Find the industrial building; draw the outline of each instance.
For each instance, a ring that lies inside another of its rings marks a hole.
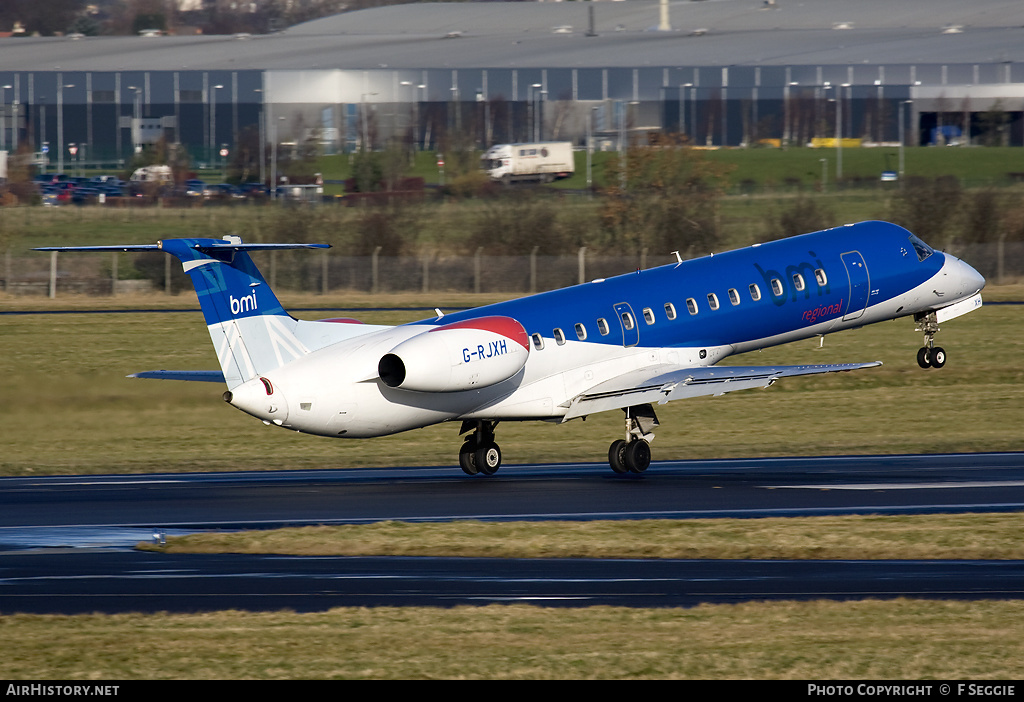
[[[138,148],[161,138],[188,148],[195,164],[211,163],[233,148],[241,129],[258,129],[265,145],[316,139],[327,152],[384,147],[392,138],[420,148],[434,148],[457,135],[462,144],[482,148],[493,143],[547,139],[585,144],[589,135],[596,135],[596,148],[616,148],[621,140],[658,134],[700,145],[802,144],[833,137],[871,142],[1024,144],[1024,5],[1017,0],[856,0],[679,0],[667,3],[667,16],[657,0],[628,0],[624,2],[430,3],[392,6],[340,14],[267,35],[22,38],[0,40],[0,151],[24,144],[47,154],[52,167],[67,169],[69,161],[122,163]]]

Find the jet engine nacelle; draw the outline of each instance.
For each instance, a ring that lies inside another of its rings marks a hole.
[[[523,368],[529,355],[529,338],[523,326],[511,317],[493,316],[452,323],[430,329],[401,343],[380,359],[378,366],[379,377],[388,387],[427,392],[452,392],[469,390],[494,384],[509,379]]]

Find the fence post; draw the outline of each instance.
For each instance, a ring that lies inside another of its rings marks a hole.
[[[578,280],[579,284],[583,284],[586,280],[585,265],[586,246],[581,246],[578,252]]]
[[[422,261],[422,292],[426,294],[429,290],[429,269],[430,259],[429,254],[424,254]]]
[[[172,295],[171,272],[171,256],[165,256],[164,259],[165,294],[168,295]]]
[[[481,292],[481,259],[483,247],[478,247],[474,257],[474,292],[478,294]]]
[[[997,248],[997,273],[996,280],[997,284],[1002,284],[1004,279],[1004,270],[1005,232],[999,237]]]
[[[118,268],[119,260],[118,253],[112,253],[111,282],[111,295],[113,296],[117,294],[118,275]]]
[[[640,260],[640,270],[646,270],[647,266],[647,261],[648,247],[643,247],[641,251]]]
[[[11,264],[11,253],[9,249],[5,252],[5,267],[4,286],[5,292],[10,293],[11,289],[11,273],[12,269]]]
[[[52,250],[50,260],[49,283],[48,297],[53,300],[56,296],[57,257],[58,252]]]
[[[270,285],[272,289],[277,289],[277,251],[271,250],[270,253]]]
[[[376,295],[379,291],[379,269],[378,265],[379,259],[379,254],[382,248],[381,246],[376,246],[371,257],[371,292]]]
[[[328,249],[322,250],[321,273],[322,278],[321,283],[321,295],[327,295],[329,289],[328,272],[329,268],[328,263]]]
[[[537,285],[537,254],[540,246],[533,246],[530,256],[530,284],[529,293],[533,294],[536,293]]]

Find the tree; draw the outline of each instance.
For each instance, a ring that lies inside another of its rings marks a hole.
[[[606,182],[610,183],[601,210],[601,221],[613,247],[638,252],[645,248],[688,251],[690,255],[710,252],[718,245],[717,206],[724,189],[729,167],[710,162],[698,151],[683,147],[635,148],[627,150],[624,179],[621,164],[616,160],[609,161],[605,173]]]
[[[908,178],[899,194],[894,197],[891,204],[889,220],[906,228],[934,246],[945,247],[948,243],[949,232],[954,230],[954,224],[960,212],[960,203],[964,192],[958,179],[952,176],[941,176],[936,178],[914,177]]]
[[[783,209],[772,217],[771,239],[779,239],[825,229],[833,225],[835,221],[834,213],[817,198],[811,198],[801,195],[787,207]]]

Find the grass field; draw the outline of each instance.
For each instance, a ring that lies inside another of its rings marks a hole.
[[[330,440],[268,427],[220,401],[222,388],[213,385],[125,379],[128,373],[159,368],[210,369],[218,367],[201,315],[197,312],[3,316],[0,340],[0,377],[5,378],[4,402],[0,403],[0,475],[303,468],[398,465],[456,465],[458,426],[446,424],[373,440]],[[1023,306],[991,305],[944,325],[938,337],[951,359],[942,371],[922,371],[913,360],[921,339],[907,318],[825,337],[824,349],[811,340],[730,359],[737,363],[820,363],[882,360],[882,367],[828,377],[787,379],[768,389],[672,403],[659,408],[660,427],[653,445],[654,459],[1015,450],[1024,449],[1024,370],[1017,360],[1024,354]],[[539,461],[605,461],[608,443],[620,432],[620,414],[609,411],[563,425],[504,422],[497,432],[507,465]],[[284,298],[285,307],[351,306],[366,298],[323,297]],[[355,315],[374,323],[395,323],[425,316],[414,312],[369,312]],[[118,298],[83,301],[84,306],[125,305]],[[76,303],[35,301],[34,305],[60,307]],[[194,298],[182,296],[173,305],[194,305]],[[404,307],[418,299],[403,295]],[[8,298],[4,307],[21,306]]]
[[[827,185],[836,181],[836,150],[831,148],[818,149],[797,147],[784,150],[772,148],[724,149],[700,152],[708,159],[731,167],[728,179],[732,187],[738,187],[746,180],[758,187],[781,187],[794,179],[806,187],[820,184],[822,173],[821,158],[826,160]],[[905,176],[920,176],[955,175],[971,185],[1004,184],[1008,181],[1008,174],[1024,172],[1024,149],[1012,147],[974,147],[968,148],[906,147],[905,154]],[[878,181],[882,171],[898,169],[898,147],[879,147],[875,148],[845,148],[842,155],[844,178]],[[317,167],[326,180],[345,180],[351,176],[351,159],[348,154],[320,157]],[[409,170],[410,175],[423,178],[428,183],[435,184],[440,180],[435,154],[428,152],[419,152]],[[558,187],[572,189],[586,188],[586,154],[582,150],[576,152],[576,172],[572,177],[559,182]],[[593,153],[592,168],[593,183],[599,186],[604,185],[604,163],[618,158],[617,152],[597,152]],[[343,186],[328,186],[328,193],[342,193]]]
[[[89,615],[73,617],[22,615],[0,617],[0,640],[14,643],[0,659],[0,677],[7,680],[256,679],[670,679],[926,680],[939,682],[961,680],[1019,680],[1024,674],[1024,602],[952,602],[898,600],[890,602],[785,602],[703,606],[688,609],[544,608],[518,605],[444,609],[406,608],[339,609],[312,614],[228,612],[187,615]]]

